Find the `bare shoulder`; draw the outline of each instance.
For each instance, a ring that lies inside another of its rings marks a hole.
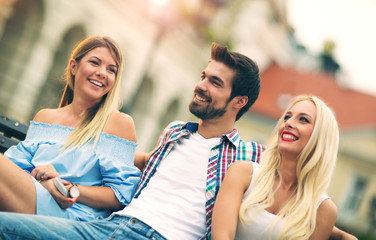
[[[336,219],[337,215],[337,208],[334,202],[330,199],[325,199],[320,205],[318,209],[318,216],[323,218],[332,219]]]
[[[233,182],[240,185],[240,184],[245,187],[248,187],[250,183],[252,174],[253,174],[253,165],[251,162],[245,161],[238,161],[232,164],[231,164],[226,174],[225,179],[225,180]]]
[[[61,116],[61,109],[42,109],[34,116],[33,121],[37,122],[41,122],[51,124],[55,123],[55,120]]]
[[[335,224],[337,216],[337,208],[334,202],[330,199],[327,199],[322,202],[318,208],[317,213],[316,222],[316,226],[313,234],[311,235],[310,240],[323,239],[329,239],[329,238],[332,234],[333,228]]]
[[[134,122],[132,118],[132,117],[127,114],[117,111],[113,111],[113,112],[110,116],[104,128],[104,132],[105,132],[112,135],[132,141],[136,142],[136,134]]]
[[[253,165],[251,162],[245,161],[238,161],[230,165],[229,170],[228,168],[228,173],[236,174],[247,175],[252,175],[253,173]]]

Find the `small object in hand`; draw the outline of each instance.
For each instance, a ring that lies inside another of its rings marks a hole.
[[[80,192],[78,186],[75,184],[71,184],[71,186],[68,190],[64,185],[59,177],[55,177],[55,185],[60,192],[65,196],[67,197],[78,198],[78,197],[80,194]]]

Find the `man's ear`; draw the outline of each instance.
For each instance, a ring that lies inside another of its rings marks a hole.
[[[234,98],[235,102],[234,103],[234,107],[240,109],[246,105],[248,101],[248,97],[246,96],[238,96]]]
[[[75,59],[71,59],[69,62],[71,74],[74,76],[75,76],[75,73],[76,75],[78,65]]]

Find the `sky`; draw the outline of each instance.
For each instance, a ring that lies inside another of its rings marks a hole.
[[[376,0],[287,0],[288,4],[287,12],[289,20],[295,31],[298,41],[305,46],[313,54],[319,54],[325,40],[332,40],[336,42],[335,56],[345,74],[350,87],[376,96]]]

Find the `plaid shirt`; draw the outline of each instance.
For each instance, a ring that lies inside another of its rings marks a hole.
[[[226,135],[222,135],[220,144],[212,148],[210,154],[208,163],[206,189],[206,234],[200,239],[211,239],[211,222],[214,203],[219,189],[229,166],[234,162],[241,160],[259,162],[260,156],[265,147],[262,145],[255,142],[245,142],[241,140],[237,130],[235,129]],[[173,148],[176,142],[181,138],[197,131],[198,127],[198,123],[187,122],[187,123],[177,121],[169,124],[160,137],[157,145],[150,157],[142,173],[139,185],[135,194],[135,198],[139,197],[140,192],[145,188],[159,164],[169,153]]]

